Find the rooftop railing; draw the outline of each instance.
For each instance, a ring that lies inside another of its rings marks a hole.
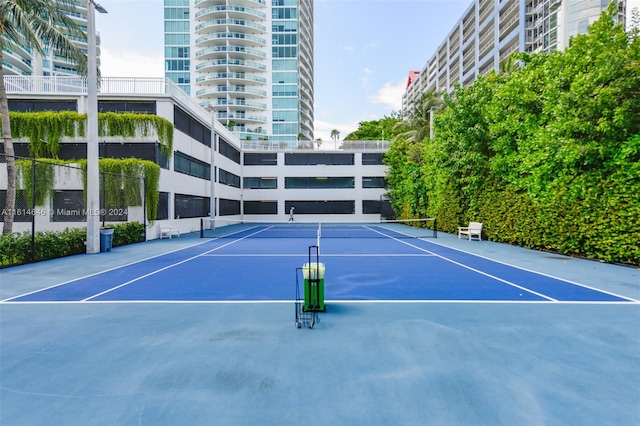
[[[386,152],[389,148],[390,141],[380,140],[370,140],[322,141],[307,141],[303,140],[290,142],[292,141],[258,140],[242,140],[242,149],[246,151],[346,151],[369,152]]]
[[[161,95],[171,97],[189,110],[196,116],[206,123],[211,123],[211,113],[169,79],[149,77],[104,77],[99,80],[98,90],[99,94],[130,96]],[[87,94],[86,78],[74,76],[4,76],[7,94],[11,95],[20,94],[49,95],[68,95],[83,96]],[[277,151],[288,150],[353,151],[388,151],[390,142],[383,140],[371,141],[302,141],[252,140],[235,140],[244,150],[266,150]],[[231,134],[221,124],[217,124],[216,131],[225,133],[228,138]]]

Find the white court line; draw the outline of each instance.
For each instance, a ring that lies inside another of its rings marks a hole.
[[[195,247],[202,244],[208,243],[210,241],[204,241],[192,245],[166,252],[136,261],[117,266],[91,274],[86,275],[59,283],[50,286],[35,290],[5,299],[0,301],[0,303],[8,302],[14,299],[28,296],[37,293],[82,280],[122,268],[125,268],[136,264],[145,262],[149,260]]]
[[[505,301],[435,300],[410,300],[406,301],[382,300],[376,301],[372,300],[360,301],[331,301],[335,303],[462,303],[546,303],[573,304],[610,304],[614,305],[625,304],[639,304],[640,300],[610,292],[583,284],[507,263],[429,240],[420,239],[421,241],[431,243],[449,249],[488,260],[521,270],[537,274],[620,298],[627,301],[612,302],[594,301],[560,301],[540,295],[550,301]],[[276,301],[154,301],[100,301],[90,300],[100,295],[136,281],[134,280],[81,301],[12,301],[19,298],[94,276],[147,261],[159,257],[208,243],[210,241],[204,241],[195,244],[108,269],[47,287],[2,300],[0,303],[13,304],[47,304],[82,303],[86,301],[93,303],[223,303],[280,303]],[[374,232],[422,251],[427,254],[417,254],[413,256],[435,256],[471,270],[522,289],[533,294],[538,294],[522,287],[466,266],[447,258],[373,229]],[[202,256],[234,256],[232,255],[209,254],[217,250],[268,229],[260,231],[211,250],[205,252],[186,260],[187,261]],[[381,254],[385,256],[412,256],[408,255]],[[323,255],[323,257],[333,256],[340,257],[350,255]],[[175,266],[186,261],[175,263]],[[397,233],[396,229],[389,231]],[[254,256],[252,255],[237,255],[241,256]]]
[[[148,261],[149,260],[185,250],[217,240],[217,238],[214,238],[170,251],[132,262],[83,276],[69,280],[46,287],[1,300],[0,303],[9,303],[15,299],[25,297],[34,294],[79,281],[106,273],[131,266]],[[216,247],[215,249],[204,252],[197,256],[187,259],[190,260],[231,244],[258,233],[258,232],[248,235],[240,239],[234,240],[231,242],[222,246]],[[131,280],[131,281],[107,291],[107,292],[123,286],[137,280]],[[87,300],[98,296],[99,294],[93,296]],[[161,271],[159,269],[153,273]],[[145,275],[146,276],[151,275],[154,273]],[[28,303],[26,302],[18,302],[21,303]],[[142,276],[137,279],[143,278]]]
[[[322,257],[393,257],[434,257],[435,255],[430,253],[396,254],[381,253],[377,254],[370,253],[368,254],[360,254],[356,253],[350,254],[323,254]],[[211,254],[206,254],[207,257],[305,257],[309,256],[305,254],[258,254],[228,254],[215,253]]]
[[[268,230],[270,227],[266,228],[258,231],[217,247],[213,249],[188,258],[181,261],[167,266],[131,280],[107,290],[104,291],[87,298],[83,299],[83,301],[89,301],[95,298],[111,292],[118,289],[137,281],[174,267],[185,263],[197,258],[205,256],[207,254],[220,249],[236,243],[264,231]]]
[[[551,301],[557,302],[557,300],[541,293],[531,290],[519,285],[471,267],[467,265],[461,263],[437,254],[399,239],[383,233],[372,228],[371,230],[401,243],[425,252],[429,253],[446,261],[457,265],[469,270],[496,280],[517,288],[521,290],[538,296]]]
[[[624,305],[638,305],[640,302],[630,300],[628,301],[577,301],[531,300],[469,300],[465,299],[459,300],[454,299],[448,300],[435,299],[431,300],[341,300],[326,300],[325,304],[525,304],[548,305],[609,305],[613,306]],[[13,301],[3,302],[7,305],[44,305],[87,304],[85,303],[110,305],[115,304],[209,304],[231,305],[252,304],[283,304],[296,303],[295,299],[289,300],[114,300],[98,301],[94,300],[80,301]],[[326,312],[330,314],[330,309]]]
[[[542,276],[564,282],[584,288],[601,293],[620,298],[628,300],[635,303],[640,303],[640,301],[631,297],[625,296],[612,292],[595,287],[556,276],[511,264],[484,256],[460,249],[452,247],[432,241],[428,241],[421,239],[422,241],[442,247],[453,250],[473,256],[474,256],[510,267]]]

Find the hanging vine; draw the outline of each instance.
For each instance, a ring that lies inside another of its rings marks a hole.
[[[54,112],[50,111],[42,112],[10,112],[12,138],[28,138],[31,156],[40,158],[45,157],[57,158],[60,150],[60,141],[61,137],[80,138],[85,137],[86,129],[87,115],[69,111]],[[118,136],[125,138],[133,138],[138,135],[149,136],[154,129],[162,152],[169,157],[172,151],[174,126],[171,122],[161,117],[151,114],[121,113],[107,112],[98,114],[98,134],[103,137]]]
[[[160,166],[153,162],[134,158],[122,159],[115,159],[108,158],[99,160],[100,179],[103,186],[104,201],[106,205],[121,206],[141,206],[143,202],[143,187],[146,206],[147,220],[151,222],[156,220],[159,196],[159,186]],[[76,161],[82,169],[86,171],[86,159]],[[86,173],[83,173],[83,181],[86,193]]]
[[[60,112],[44,111],[46,112],[31,112],[27,113],[15,112],[10,112],[10,118],[12,134],[12,138],[27,138],[30,142],[30,152],[32,157],[52,157],[57,158],[59,152],[60,146],[59,142],[62,137],[78,137],[80,132],[84,136],[84,121],[81,120],[81,115],[75,112],[66,111]]]
[[[30,155],[39,158],[35,170],[36,184],[32,185],[31,161],[19,161],[20,181],[27,197],[31,199],[31,188],[35,187],[36,205],[43,205],[53,190],[55,173],[53,165],[67,163],[71,161],[46,160],[47,156],[57,159],[60,149],[60,139],[64,137],[73,138],[82,138],[86,136],[87,115],[71,111],[10,112],[12,135],[14,139],[25,138],[29,140]],[[156,219],[159,196],[159,185],[160,167],[154,162],[132,158],[126,159],[107,159],[99,159],[99,166],[104,186],[105,202],[117,205],[138,206],[142,205],[142,184],[144,189],[148,220],[152,221]],[[169,121],[153,114],[123,113],[106,112],[98,114],[98,136],[103,137],[119,136],[125,138],[134,138],[139,135],[148,136],[155,130],[163,155],[170,156],[172,152],[174,125]],[[86,170],[86,159],[72,160]],[[86,189],[86,172],[84,185]]]
[[[174,128],[172,123],[161,117],[149,114],[107,112],[98,114],[98,132],[99,136],[119,136],[132,138],[139,134],[147,137],[154,129],[160,143],[161,151],[168,156],[172,152],[173,136],[173,132]]]
[[[18,173],[17,178],[19,185],[24,191],[25,198],[30,202],[35,197],[35,203],[32,207],[40,205],[44,205],[46,201],[50,198],[53,191],[55,175],[55,162],[50,160],[45,159],[36,161],[26,160],[16,160]]]

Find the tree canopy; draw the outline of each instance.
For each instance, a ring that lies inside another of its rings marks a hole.
[[[86,39],[86,35],[83,30],[67,13],[75,10],[76,2],[72,0],[1,0],[0,7],[0,76],[4,76],[3,65],[3,50],[8,49],[14,49],[18,46],[22,46],[42,55],[45,48],[49,48],[58,55],[79,64],[78,71],[86,70],[86,55],[71,39]],[[13,229],[13,213],[15,205],[16,185],[16,170],[6,89],[3,78],[0,78],[0,113],[2,117],[2,136],[7,167],[7,190],[4,210],[9,213],[4,216],[3,223],[3,234],[11,234]]]
[[[611,6],[589,29],[589,33],[572,38],[569,47],[561,52],[516,55],[522,66],[510,68],[509,73],[485,75],[466,88],[458,87],[444,99],[444,108],[435,117],[435,139],[417,143],[406,137],[393,143],[386,158],[390,167],[388,181],[395,208],[401,217],[438,217],[439,228],[449,231],[472,220],[484,222],[483,230],[490,239],[617,262],[640,264],[640,247],[638,229],[640,222],[640,39],[635,32],[627,33],[615,21],[615,7]]]
[[[345,136],[344,140],[388,140],[395,136],[398,132],[394,130],[394,126],[401,121],[397,114],[393,114],[389,117],[385,116],[384,118],[378,120],[364,121],[359,121],[357,130]]]

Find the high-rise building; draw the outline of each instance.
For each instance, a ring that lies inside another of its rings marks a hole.
[[[193,97],[202,107],[212,107],[216,112],[216,118],[223,123],[247,145],[274,145],[278,147],[292,147],[298,145],[300,140],[313,141],[313,81],[314,71],[313,30],[313,0],[165,0],[165,75]]]
[[[477,77],[500,69],[500,65],[515,51],[532,53],[562,50],[567,47],[572,36],[588,32],[589,26],[600,17],[602,12],[609,5],[609,0],[474,0],[461,18],[420,72],[411,71],[406,91],[403,96],[403,110],[408,110],[414,101],[427,91],[450,92],[456,83],[466,86],[470,85]],[[616,1],[620,12],[617,18],[624,24],[625,1]]]
[[[3,52],[3,75],[10,75],[35,76],[62,76],[66,75],[73,76],[78,74],[77,69],[77,64],[61,56],[57,55],[50,49],[44,47],[44,56],[33,50],[27,47],[22,46],[14,48],[16,50],[5,49]],[[87,26],[87,0],[79,0],[75,2],[73,10],[67,6],[66,14],[74,20],[86,34]],[[86,40],[80,38],[69,36],[70,40],[74,41],[78,46],[81,49],[86,53],[87,49],[87,44]],[[99,34],[96,34],[96,46],[97,64],[100,65],[100,39]]]

